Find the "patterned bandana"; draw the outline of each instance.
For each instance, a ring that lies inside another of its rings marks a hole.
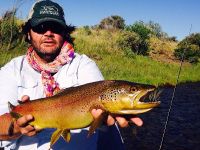
[[[65,41],[59,55],[56,57],[54,61],[49,63],[45,63],[36,59],[35,54],[36,53],[33,48],[34,47],[29,47],[27,53],[26,57],[28,61],[28,62],[35,70],[40,72],[42,77],[42,82],[44,86],[44,90],[46,97],[48,97],[52,96],[58,92],[60,90],[59,85],[55,80],[51,73],[55,73],[64,65],[70,62],[74,57],[74,50],[72,45]]]

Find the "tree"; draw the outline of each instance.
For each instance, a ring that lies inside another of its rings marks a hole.
[[[132,25],[126,26],[125,30],[131,32],[137,33],[138,34],[140,38],[137,50],[137,54],[147,55],[148,53],[149,47],[148,49],[149,45],[148,41],[152,32],[144,23],[143,21],[138,21],[140,22],[136,22]]]
[[[150,21],[146,24],[147,28],[148,26],[151,31],[152,31],[152,35],[153,33],[156,37],[161,38],[167,38],[168,37],[167,33],[163,32],[161,26],[157,23],[152,22],[154,21]]]
[[[188,36],[184,39],[178,44],[177,49],[175,49],[174,55],[180,60],[182,60],[183,55],[185,57],[183,58],[191,63],[195,63],[199,62],[200,56],[200,33],[194,33]]]
[[[120,29],[124,29],[125,25],[125,22],[123,18],[119,16],[115,15],[113,16],[112,16],[102,19],[99,25],[99,28],[104,29],[115,29],[113,30]]]
[[[126,26],[125,30],[127,31],[134,32],[138,34],[139,34],[143,41],[144,40],[149,39],[150,35],[152,32],[144,23],[143,21],[138,21],[133,24],[128,26]]]

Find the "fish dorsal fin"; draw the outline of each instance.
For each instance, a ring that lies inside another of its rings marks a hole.
[[[12,110],[15,106],[9,102],[8,101],[8,106],[10,113]]]
[[[61,135],[66,142],[69,142],[71,138],[70,130],[69,129],[65,129],[64,131],[63,129],[62,135]]]
[[[88,137],[92,135],[96,129],[102,125],[104,123],[102,122],[106,120],[108,116],[108,112],[105,111],[103,112],[102,113],[98,118],[93,121],[89,129]]]
[[[58,129],[55,131],[54,132],[51,137],[50,146],[51,147],[54,145],[52,144],[56,144],[55,143],[59,138],[63,131],[63,130]]]

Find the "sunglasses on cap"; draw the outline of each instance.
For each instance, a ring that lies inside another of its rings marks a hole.
[[[47,33],[45,32],[50,31],[57,34],[61,34],[61,33],[65,32],[65,28],[59,24],[54,22],[44,22],[46,23],[42,23],[34,27],[32,27],[32,30],[37,33],[42,34]]]

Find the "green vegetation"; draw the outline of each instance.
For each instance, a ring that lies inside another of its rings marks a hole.
[[[75,48],[79,53],[83,53],[95,60],[101,70],[103,74],[106,79],[119,79],[132,81],[136,82],[145,83],[156,85],[167,84],[175,84],[177,79],[178,71],[180,68],[180,62],[175,63],[167,62],[160,62],[153,59],[148,56],[144,56],[133,54],[128,56],[126,48],[121,49],[121,47],[118,47],[118,43],[119,38],[123,32],[119,31],[111,32],[107,30],[91,30],[89,35],[85,32],[84,28],[79,28],[73,35],[75,38]],[[179,81],[180,82],[194,82],[200,80],[199,74],[200,64],[193,65],[185,63],[183,66]],[[168,56],[168,53],[173,52],[172,48],[176,46],[172,41],[170,46],[166,46],[166,48],[171,48],[166,53]],[[161,51],[160,48],[163,43],[157,39],[161,45],[157,44],[159,49],[156,49],[154,44],[155,50]],[[163,47],[165,48],[165,44]]]
[[[95,61],[101,70],[106,80],[107,79],[118,79],[155,85],[172,84],[176,83],[178,72],[180,68],[180,56],[184,51],[180,51],[186,48],[182,46],[187,40],[187,51],[191,50],[198,51],[198,53],[192,53],[193,58],[199,60],[199,44],[200,40],[198,34],[192,35],[192,38],[186,38],[182,41],[178,42],[175,37],[168,37],[167,33],[163,32],[158,24],[151,21],[147,23],[140,21],[128,26],[124,25],[124,20],[119,16],[113,16],[103,19],[100,24],[92,27],[88,26],[77,29],[72,35],[75,39],[75,48],[76,52],[87,55]],[[24,38],[20,32],[20,26],[24,23],[12,15],[6,14],[0,20],[0,68],[12,58],[26,53],[27,44],[24,39]],[[200,64],[197,60],[193,65],[189,59],[185,59],[180,76],[179,82],[191,82],[200,81]]]
[[[196,33],[195,35],[194,33],[192,34],[191,35],[187,37],[178,44],[177,49],[175,49],[175,56],[181,60],[183,57],[183,52],[185,55],[184,54],[184,59],[185,59],[192,63],[196,63],[199,62],[200,58],[200,33]]]

